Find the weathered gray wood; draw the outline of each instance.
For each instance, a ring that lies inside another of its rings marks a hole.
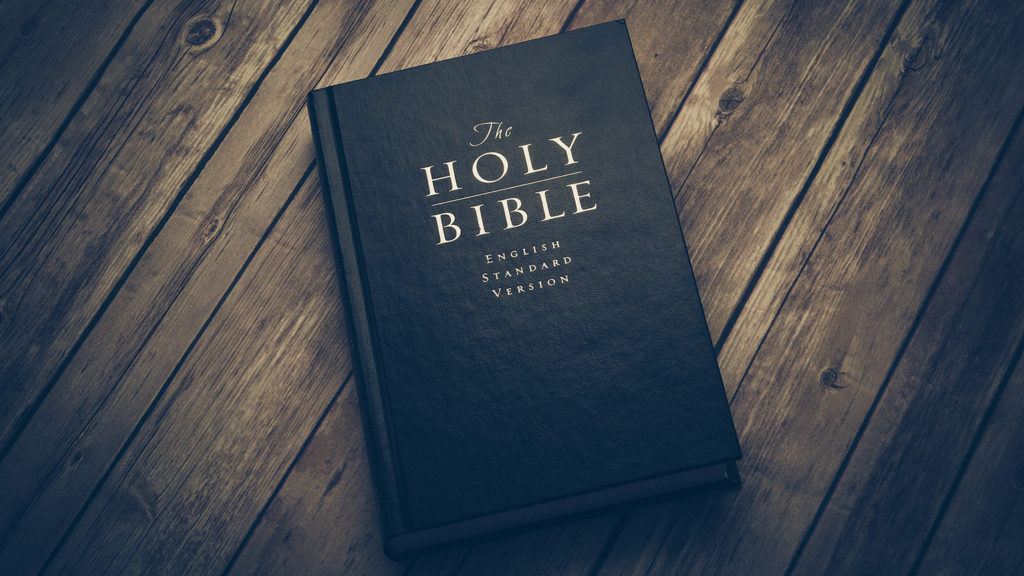
[[[407,564],[391,561],[383,555],[377,501],[373,496],[354,381],[350,377],[333,405],[290,471],[280,491],[276,493],[228,574],[235,576],[245,574],[299,574],[306,575],[355,574],[396,575],[404,573]],[[348,361],[347,350],[332,346],[332,355],[339,361]],[[340,316],[325,321],[343,321]]]
[[[447,0],[438,0],[420,5],[386,61],[382,64],[381,73],[402,69],[556,33],[567,18],[574,3],[566,0],[536,4],[527,2],[494,2],[489,5],[482,2],[470,3]]]
[[[861,426],[962,223],[1024,101],[1024,92],[1007,78],[1020,78],[1022,62],[1005,50],[1020,24],[1017,6],[1001,6],[1002,10],[972,10],[965,4],[947,5],[933,19],[913,15],[930,7],[920,4],[910,6],[911,21],[931,20],[930,35],[942,50],[902,79],[858,171],[769,330],[731,405],[745,454],[741,469],[746,481],[741,492],[681,506],[680,521],[673,524],[651,566],[652,573],[778,573],[784,571]],[[612,550],[612,554],[631,554],[635,564],[646,561],[629,550]],[[831,182],[818,178],[809,194]],[[987,94],[986,106],[978,107],[977,93]],[[890,50],[899,50],[900,38],[894,38]]]
[[[218,288],[223,291],[232,273],[244,260],[246,252],[233,253],[253,243],[251,227],[259,232],[259,225],[265,226],[272,214],[259,204],[252,208],[238,208],[240,213],[232,213],[237,204],[245,205],[244,201],[238,199],[230,200],[230,194],[237,194],[229,191],[227,200],[221,198],[208,207],[207,194],[198,194],[196,203],[189,205],[190,193],[178,208],[178,212],[190,216],[179,219],[174,215],[164,231],[177,231],[161,235],[139,265],[138,272],[148,269],[148,254],[155,253],[153,265],[175,261],[177,251],[198,252],[195,257],[200,259],[194,262],[194,255],[187,255],[179,265],[188,275],[180,281],[189,283],[176,289],[182,290],[185,297],[174,303],[169,312],[163,312],[169,303],[164,302],[166,288],[152,281],[153,274],[138,273],[138,290],[144,294],[150,294],[152,299],[143,300],[133,287],[130,292],[134,297],[130,300],[125,300],[126,312],[136,306],[149,306],[158,308],[153,316],[162,323],[154,333],[146,335],[145,347],[139,352],[126,358],[116,355],[108,363],[122,363],[126,360],[142,358],[146,359],[128,368],[127,378],[119,382],[119,387],[134,388],[131,382],[140,378],[149,383],[147,387],[153,389],[154,382],[159,383],[159,376],[154,379],[153,366],[164,366],[168,369],[173,368],[175,339],[180,339],[180,331],[191,325],[195,331],[201,325],[206,313],[196,314],[195,308],[199,307],[201,312],[210,308]],[[106,423],[114,423],[113,429],[125,429],[125,425],[130,423],[131,414],[137,414],[146,397],[140,399],[132,398],[131,410],[124,410],[125,404],[111,403],[102,407]],[[234,180],[245,180],[251,172],[258,171],[257,164],[252,167],[234,165],[239,155],[252,156],[253,151],[245,152],[237,150],[230,155],[225,156],[221,164],[223,170],[238,171]],[[275,192],[283,181],[271,179],[264,189],[263,182],[250,196],[263,200],[268,196],[279,196],[280,202],[292,185]],[[284,160],[274,155],[266,172],[278,176],[283,172],[295,174],[295,169]],[[328,27],[339,19],[338,14],[315,14],[318,28]],[[228,242],[215,242],[218,238],[229,237],[231,220],[241,221],[241,228],[234,234],[241,238]],[[303,134],[308,142],[308,122],[303,115],[289,131]],[[294,149],[296,145],[294,138],[280,147],[284,152],[281,157],[296,156]],[[202,188],[206,172],[211,172],[217,177],[218,172],[212,169],[216,165],[219,154],[212,161],[194,188]],[[104,358],[102,339],[98,337],[94,341],[97,345],[92,353]],[[246,132],[245,114],[231,133]],[[249,107],[257,109],[252,113],[257,117],[267,112],[260,112],[257,106],[260,96],[259,92]],[[95,365],[96,358],[79,355],[85,367]],[[60,499],[67,498],[67,492],[54,489],[51,496]],[[299,153],[305,152],[303,164],[311,162],[311,151],[300,148]],[[103,429],[102,434],[115,439],[112,445],[119,440],[110,429]],[[202,245],[194,247],[196,237],[205,239],[211,246]],[[131,318],[131,314],[119,314],[122,326]],[[146,373],[135,372],[134,366],[146,367]],[[205,209],[209,214],[201,218],[195,214]],[[223,145],[225,152],[229,149],[230,135]],[[224,179],[221,173],[218,179],[212,179],[207,182],[220,182]],[[284,59],[279,65],[282,69],[289,70]],[[126,286],[132,285],[137,275],[133,274]],[[111,325],[111,332],[117,332],[118,322]],[[265,125],[257,124],[250,129],[265,129]],[[303,73],[299,70],[290,72],[297,77]],[[272,86],[272,73],[265,83]],[[95,331],[96,335],[106,332],[98,327]],[[262,147],[268,146],[268,142],[256,142]],[[239,146],[249,146],[242,139]],[[262,162],[257,155],[253,163]],[[334,78],[329,81],[340,81],[345,78]],[[177,230],[177,225],[184,227],[185,231]],[[111,308],[112,312],[118,303],[117,299]],[[171,242],[163,242],[164,237],[169,237]],[[122,329],[135,330],[131,327],[121,326]],[[313,34],[325,34],[322,29]],[[174,295],[174,288],[166,292]],[[164,344],[171,344],[170,352]],[[227,254],[219,255],[225,250],[230,250]],[[221,221],[226,222],[221,230]],[[224,269],[233,264],[234,268]],[[161,316],[166,313],[170,318]],[[142,307],[142,312],[148,308]],[[89,438],[91,442],[97,439]]]
[[[679,109],[680,104],[693,85],[702,66],[710,55],[712,47],[721,37],[738,2],[732,1],[685,0],[668,3],[651,0],[632,0],[628,2],[613,0],[594,0],[583,2],[569,26],[573,29],[625,18],[639,67],[653,122],[659,137],[663,137]]]
[[[699,513],[713,501],[723,498],[730,499],[736,496],[732,493],[726,494],[707,494],[691,496],[673,501],[651,505],[630,512],[625,518],[625,527],[609,544],[611,548],[601,564],[597,574],[636,575],[645,575],[650,573],[651,567],[668,536],[674,532],[676,526],[694,526],[698,519]]]
[[[1020,448],[1024,443],[1024,364],[1020,361],[1021,349],[1017,349],[1018,361],[1015,370],[999,396],[995,410],[985,429],[979,445],[970,457],[968,465],[919,567],[918,574],[968,575],[979,574],[1021,574],[1024,570],[1024,518],[1024,467],[1021,462]],[[1020,243],[1015,246],[1019,263],[1022,256]]]
[[[1017,344],[1024,336],[1024,216],[1024,173],[1018,169],[1024,161],[1024,133],[1018,131],[1015,142],[1003,159],[909,343],[864,430],[795,567],[795,574],[908,573],[936,518],[999,385],[1008,370]]]
[[[203,327],[289,197],[312,167],[311,135],[304,105],[305,92],[319,85],[363,77],[370,72],[406,14],[412,2],[362,5],[353,2],[319,4],[253,97],[243,113],[106,310],[0,466],[0,542],[0,563],[38,564],[66,530]]]
[[[732,391],[750,363],[778,311],[824,229],[855,178],[895,95],[900,88],[904,77],[929,64],[935,53],[932,26],[928,6],[934,6],[933,2],[922,4],[918,2],[914,9],[904,14],[858,97],[815,178],[815,183],[801,200],[771,254],[728,338],[722,344],[718,359],[728,387]]]
[[[0,141],[0,209],[8,202],[33,165],[37,163],[79,101],[88,91],[94,77],[145,4],[145,0],[88,2],[20,0],[0,4],[0,111],[0,131],[4,136]]]
[[[942,46],[936,41],[935,2],[917,5],[906,13],[876,67],[831,150],[817,177],[818,184],[806,195],[795,212],[735,324],[735,328],[724,343],[719,354],[719,362],[724,374],[742,375],[750,364],[752,358],[793,283],[800,272],[827,222],[831,218],[861,166],[868,146],[876,137],[877,128],[889,110],[887,104],[901,87],[903,76],[911,75],[943,58]],[[999,1],[992,6],[979,6],[979,10],[998,10]],[[738,380],[726,379],[727,385]]]
[[[991,260],[950,265],[918,324],[919,308],[975,189],[1020,104],[1022,67],[1011,30],[1022,22],[1009,2],[945,3],[934,13],[915,0],[861,91],[855,69],[867,70],[887,28],[850,25],[862,16],[831,7],[747,1],[716,46],[714,23],[731,15],[731,4],[636,2],[615,5],[595,0],[576,7],[570,28],[626,15],[690,241],[724,209],[727,246],[749,243],[747,222],[776,222],[770,234],[753,225],[755,241],[770,237],[766,262],[734,324],[735,302],[714,303],[713,331],[729,325],[720,358],[731,391],[751,367],[735,399],[748,458],[740,464],[747,484],[740,492],[704,495],[428,556],[412,563],[409,573],[591,573],[611,544],[603,574],[782,572],[823,501],[827,503],[795,568],[863,566],[854,555],[890,533],[909,548],[929,542],[919,573],[1019,573],[1020,510],[1021,366],[998,395],[984,374],[1005,368],[1013,341],[996,342],[979,328],[987,322],[998,333],[1016,333],[1015,294],[1000,308],[997,272],[1001,257],[1009,271],[1021,261],[1005,222],[990,239],[973,223],[957,249],[982,242]],[[6,545],[26,550],[37,567],[68,527],[72,530],[50,572],[209,572],[260,573],[396,573],[407,567],[383,558],[352,387],[339,372],[315,374],[327,364],[347,373],[349,350],[342,331],[334,265],[327,248],[306,119],[293,95],[368,72],[407,8],[320,3],[248,102],[240,84],[203,80],[191,91],[188,74],[210,65],[227,74],[258,59],[241,46],[213,54],[228,36],[189,62],[164,63],[197,8],[154,3],[99,82],[26,189],[36,207],[0,221],[0,400],[27,385],[53,387],[0,466],[0,573],[21,573],[3,562]],[[568,11],[424,3],[383,69],[506,43],[559,29]],[[778,220],[778,206],[739,215],[729,183],[752,175],[799,202],[791,216]],[[204,124],[177,134],[212,136],[180,157],[167,155],[177,142],[158,121],[172,92],[207,110],[187,112]],[[5,11],[29,5],[1,2],[0,61],[23,41],[70,46],[49,25],[25,41]],[[729,263],[710,247],[698,269],[705,303],[739,284],[714,268]],[[266,52],[289,33],[277,13],[250,12],[245,26]],[[238,104],[246,107],[202,170],[171,177],[162,162],[192,162],[203,155]],[[9,323],[22,280],[6,273],[45,273],[28,284],[39,319]],[[179,194],[181,198],[150,244],[142,230],[165,214],[151,207]],[[101,18],[69,3],[66,15],[45,4],[51,19],[98,23]],[[126,210],[85,208],[120,192],[141,203]],[[926,389],[910,376],[936,381],[960,373],[958,392]],[[79,249],[46,271],[41,260],[55,245]],[[842,133],[812,130],[806,142],[792,131],[841,120]],[[109,34],[83,50],[82,61],[100,62]],[[837,10],[823,25],[843,28],[828,33],[806,17],[813,10]],[[835,69],[828,39],[853,36]],[[305,185],[263,243],[264,234],[303,177]],[[700,201],[685,198],[698,176],[727,190],[699,189]],[[896,342],[909,343],[898,367],[882,369]],[[130,262],[145,247],[122,284],[109,261]],[[890,527],[872,506],[899,501]],[[793,87],[784,97],[755,93],[764,84]],[[111,474],[75,524],[71,524],[107,470]],[[776,140],[805,151],[754,149]],[[61,265],[80,288],[54,282]],[[0,125],[27,121],[3,107]],[[670,131],[668,122],[692,84],[693,90]],[[785,184],[815,175],[803,194]],[[75,316],[79,300],[104,313]],[[716,47],[711,61],[682,53]],[[871,15],[898,6],[864,3]],[[122,191],[110,183],[155,181]],[[986,196],[973,221],[994,210]],[[148,70],[162,79],[135,74],[156,54]],[[129,125],[142,119],[148,143]],[[2,371],[26,357],[25,372]],[[79,96],[64,91],[53,96],[73,104]],[[238,378],[250,369],[262,376],[247,383]],[[921,528],[941,514],[934,535]],[[952,326],[949,340],[937,339],[942,326]],[[901,479],[901,470],[934,470]],[[72,73],[91,79],[97,67]],[[880,494],[869,499],[861,479]],[[278,341],[280,326],[297,327]],[[223,454],[238,447],[241,461]]]
[[[322,201],[313,179],[309,179],[269,236],[152,409],[44,572],[48,574],[156,573],[171,574],[220,574],[306,439],[343,383],[343,375],[351,366],[337,363],[336,346],[348,344],[341,318],[343,305],[333,270],[326,217],[306,218]]]
[[[0,391],[0,447],[5,447],[28,416],[65,358],[193,174],[205,154],[246,98],[308,7],[307,1],[244,3],[225,0],[168,6],[160,4],[146,11],[37,174],[15,200],[0,223],[0,307],[4,312],[0,333],[0,381],[7,383]]]
[[[97,541],[91,539],[88,535],[92,532],[89,527],[94,522],[101,525],[107,522],[116,522],[119,516],[117,511],[110,512],[110,517],[104,517],[105,509],[103,503],[107,497],[103,491],[93,502],[86,511],[83,521],[74,527],[68,545],[71,549],[66,548],[62,549],[58,557],[58,562],[60,566],[73,564],[78,565],[91,565],[101,557],[104,549],[111,548],[114,542],[118,542],[128,538],[133,538],[131,542],[137,542],[141,545],[149,545],[151,539],[145,539],[141,536],[134,536],[138,532],[147,530],[141,526],[129,532],[131,536],[127,534],[121,534],[109,541],[101,538]],[[313,208],[307,205],[295,207],[295,217],[290,209],[285,219],[293,218],[299,222],[305,222],[310,220],[311,211],[315,210],[322,214],[322,205],[318,196]],[[274,263],[268,263],[261,273],[280,276],[279,266],[290,269],[295,265],[288,261],[279,262],[278,258],[285,258],[291,252],[269,257]],[[302,250],[304,256],[318,261],[324,266],[333,270],[334,264],[330,251]],[[188,518],[183,519],[173,513],[172,507],[168,504],[168,514],[171,518],[169,526],[158,529],[161,534],[176,530],[186,530]],[[253,484],[260,482],[262,486],[272,489],[280,477],[280,472],[276,477],[273,470],[262,470],[256,475],[257,480],[252,480]],[[347,342],[336,335],[326,333],[320,344],[348,352]],[[347,370],[347,366],[321,358],[317,363],[328,366],[340,376]],[[243,331],[247,323],[235,320],[235,325],[239,326],[239,334],[236,334],[234,340],[248,341],[253,339]],[[104,485],[104,489],[108,488],[114,493],[108,497],[115,500],[125,496],[117,496],[118,492],[117,486],[121,482],[117,480],[109,480]],[[276,435],[276,443],[285,446],[289,443],[284,438],[296,438],[296,434],[290,434],[279,430]],[[317,322],[337,325],[340,330],[341,323],[339,318],[333,318],[328,313],[325,317],[318,317]],[[293,343],[289,341],[281,344],[283,348],[279,350],[275,346],[270,349],[281,354],[290,354],[293,348]],[[146,456],[150,459],[172,459],[176,456],[185,457],[174,452],[175,447],[171,446],[171,454],[162,454],[163,458],[153,455]],[[130,455],[134,448],[148,454],[144,441],[140,446],[135,446],[140,442],[135,442],[127,448]],[[123,463],[131,460],[131,456],[126,456],[115,470],[111,478],[117,477],[120,469],[129,465]],[[241,439],[231,436],[231,438],[216,438],[216,441],[226,442],[232,440],[236,442],[242,442],[248,439]],[[306,345],[312,345],[319,340],[314,336],[306,335]],[[208,498],[223,501],[224,495],[216,491]],[[186,502],[199,496],[192,492],[180,498]],[[132,472],[148,475],[148,467],[143,467]],[[279,294],[274,297],[278,301],[290,298],[285,294]],[[327,239],[326,230],[322,230],[317,233],[322,236],[325,243]],[[217,509],[216,504],[207,503],[204,509]],[[332,282],[336,282],[334,274],[330,274],[325,277]],[[178,420],[184,419],[184,415],[174,419],[174,424],[179,425]],[[185,554],[178,555],[182,561],[188,560]],[[173,411],[173,406],[178,405],[176,400],[168,409]],[[240,434],[244,435],[244,431],[233,431],[235,435]],[[319,375],[313,380],[322,380],[324,375]],[[218,321],[223,312],[215,317],[214,322]],[[210,364],[212,360],[206,360],[202,366]],[[284,486],[280,492],[286,493],[288,488]],[[281,307],[288,308],[283,302],[278,302]],[[306,429],[306,435],[312,429],[311,425]],[[97,516],[97,520],[91,520],[93,513]],[[208,368],[212,375],[215,368]],[[167,392],[167,396],[173,396],[173,392]],[[325,308],[320,308],[320,315]],[[267,283],[273,284],[276,279]],[[368,491],[365,497],[371,496]],[[225,336],[224,340],[232,340]],[[242,318],[248,318],[243,313]],[[298,425],[289,423],[292,427]],[[164,428],[170,424],[163,424]],[[192,553],[191,546],[188,553]],[[168,434],[176,436],[173,432]],[[306,437],[301,436],[300,441]],[[258,280],[253,284],[259,284]],[[206,442],[215,441],[211,439]],[[303,362],[308,363],[308,359]]]
[[[668,172],[677,192],[677,204],[712,336],[716,343],[781,225],[826,146],[846,103],[854,96],[858,80],[866,73],[897,10],[895,3],[851,0],[847,2],[792,3],[786,0],[744,3],[662,144]],[[724,373],[728,389],[734,388],[741,374]]]

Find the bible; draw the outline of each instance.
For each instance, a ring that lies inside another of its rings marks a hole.
[[[381,507],[385,550],[401,558],[421,550],[687,490],[737,485],[740,449],[625,22],[608,23],[317,90],[308,99],[319,171],[340,257],[368,453]]]

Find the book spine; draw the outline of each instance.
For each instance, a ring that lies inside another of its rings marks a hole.
[[[389,545],[391,537],[403,531],[404,525],[399,488],[400,480],[395,455],[390,441],[386,413],[386,401],[374,352],[368,296],[363,283],[357,224],[352,213],[345,158],[335,105],[329,88],[310,93],[307,102],[313,134],[317,163],[334,236],[340,250],[342,291],[348,299],[349,329],[354,338],[356,357],[353,363],[356,369],[356,379],[371,470],[374,477],[383,518],[385,547]]]

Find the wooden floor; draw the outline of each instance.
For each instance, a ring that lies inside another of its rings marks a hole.
[[[0,2],[0,561],[0,575],[41,574],[1024,574],[1024,241],[1024,3],[1013,0],[796,1],[748,0],[479,2],[425,1],[114,1],[17,0]],[[350,346],[303,100],[311,89],[619,18],[627,19],[744,451],[742,490],[684,498],[397,563],[383,557],[358,413]]]

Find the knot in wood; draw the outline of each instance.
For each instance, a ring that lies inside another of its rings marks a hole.
[[[186,41],[193,46],[198,46],[207,42],[212,38],[216,31],[216,26],[210,19],[204,19],[193,23],[186,32]]]
[[[38,29],[39,23],[34,17],[30,17],[21,23],[18,28],[18,33],[21,38],[29,38]]]
[[[467,47],[466,53],[474,53],[492,49],[495,46],[485,37],[480,37],[470,42]]]
[[[216,217],[212,217],[208,222],[205,227],[202,234],[202,241],[204,244],[208,244],[218,236],[221,228],[221,220]]]
[[[929,59],[929,55],[931,51],[931,41],[929,37],[925,36],[920,43],[905,56],[903,60],[903,66],[905,71],[918,71],[925,67]]]
[[[68,461],[67,468],[71,470],[77,469],[84,459],[84,454],[82,450],[77,450]]]
[[[221,31],[219,23],[207,16],[198,16],[191,19],[185,24],[184,41],[191,48],[206,48],[214,44],[219,39]]]
[[[733,113],[745,99],[745,83],[739,82],[729,87],[721,96],[719,102],[719,109],[717,115],[720,117],[727,117]]]
[[[838,384],[839,372],[833,368],[828,368],[821,373],[820,380],[821,385],[826,388],[837,389],[841,389],[846,386]]]

